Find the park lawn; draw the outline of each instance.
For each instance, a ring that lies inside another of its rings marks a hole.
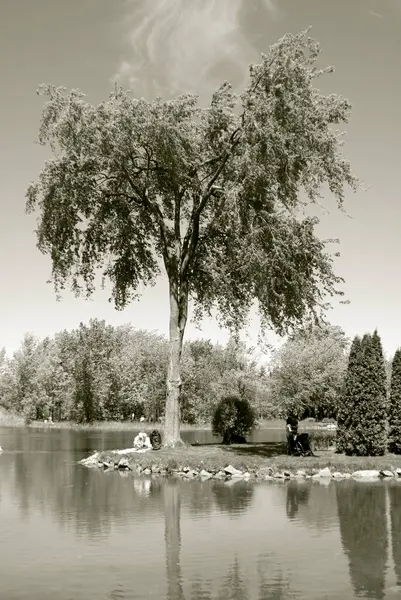
[[[380,457],[350,457],[328,450],[316,452],[316,457],[296,457],[286,455],[283,451],[283,444],[275,443],[248,444],[244,445],[236,445],[226,446],[215,444],[192,446],[187,445],[173,449],[167,448],[162,448],[158,451],[151,451],[144,453],[136,453],[125,455],[132,469],[140,465],[142,469],[156,465],[171,471],[180,471],[187,467],[196,470],[217,471],[229,465],[243,471],[255,472],[264,469],[271,469],[275,472],[287,470],[294,474],[297,470],[304,470],[308,475],[329,466],[333,472],[350,473],[362,469],[392,469],[401,468],[401,456],[390,454]],[[107,462],[122,457],[109,451],[101,452],[97,460]]]

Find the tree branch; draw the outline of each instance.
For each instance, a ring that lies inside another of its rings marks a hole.
[[[199,203],[195,209],[195,205],[191,218],[192,226],[192,232],[190,223],[184,240],[181,267],[181,276],[185,276],[191,259],[196,248],[199,238],[199,231],[200,217],[205,207],[207,202],[212,194],[213,186],[222,172],[231,154],[240,141],[240,131],[242,129],[238,128],[231,134],[230,139],[231,147],[227,150],[223,156],[220,164],[215,171],[208,183]],[[219,210],[223,207],[219,205]]]

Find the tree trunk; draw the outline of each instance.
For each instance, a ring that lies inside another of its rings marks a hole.
[[[187,318],[188,297],[187,286],[178,286],[174,282],[170,282],[169,290],[170,296],[169,348],[169,356],[167,378],[167,389],[164,432],[164,446],[174,447],[182,444],[180,436],[180,403],[181,381],[181,358],[183,339]]]

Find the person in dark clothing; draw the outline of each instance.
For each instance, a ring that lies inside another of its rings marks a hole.
[[[160,450],[162,442],[161,433],[157,430],[153,430],[149,436],[150,440],[153,450]]]
[[[288,417],[286,422],[287,442],[288,454],[294,454],[296,451],[296,444],[298,432],[298,419],[294,413],[290,413]]]

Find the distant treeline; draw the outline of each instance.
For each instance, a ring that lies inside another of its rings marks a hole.
[[[27,422],[51,418],[55,421],[73,421],[79,423],[107,420],[126,420],[143,416],[150,421],[158,421],[164,416],[168,343],[163,336],[142,330],[137,330],[128,325],[113,327],[103,321],[91,320],[88,325],[81,324],[77,329],[61,332],[41,340],[27,333],[19,349],[10,360],[1,355],[0,392],[0,405],[24,416]],[[260,419],[275,416],[269,395],[270,383],[266,370],[251,359],[245,345],[231,339],[225,347],[206,340],[187,341],[183,351],[182,378],[181,421],[192,424],[210,422],[215,407],[223,395],[235,394],[248,398]]]

